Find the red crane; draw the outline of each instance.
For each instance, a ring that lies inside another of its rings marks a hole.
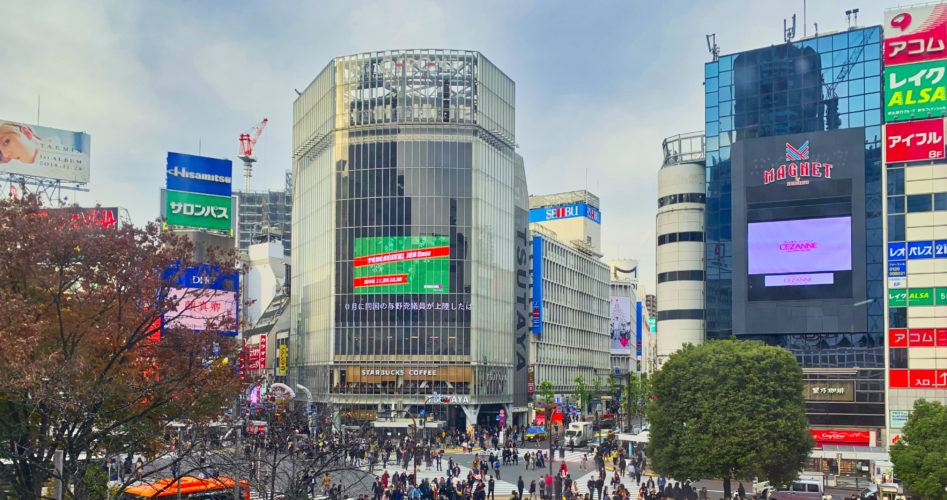
[[[240,148],[238,156],[244,163],[245,189],[248,193],[250,189],[250,180],[252,168],[252,164],[257,160],[253,153],[254,148],[268,121],[265,117],[260,124],[248,132],[239,135]]]

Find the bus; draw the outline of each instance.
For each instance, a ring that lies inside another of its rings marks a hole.
[[[234,497],[234,479],[225,477],[203,479],[189,476],[183,476],[180,481],[181,498],[189,500],[250,500],[249,482],[240,480],[241,495],[238,499]],[[145,483],[126,488],[120,498],[124,500],[135,500],[159,498],[177,498],[178,490],[178,483],[172,479],[161,479],[151,483]]]

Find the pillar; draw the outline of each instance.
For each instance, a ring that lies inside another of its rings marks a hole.
[[[466,426],[476,426],[477,422],[477,418],[480,410],[480,405],[463,405],[462,408],[465,414],[466,418]]]

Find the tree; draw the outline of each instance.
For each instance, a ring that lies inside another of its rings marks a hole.
[[[794,480],[802,468],[814,443],[809,433],[805,414],[804,385],[801,368],[789,351],[754,341],[731,340],[710,341],[698,346],[688,344],[668,358],[662,369],[653,375],[652,386],[655,398],[650,401],[646,412],[651,428],[647,452],[656,473],[683,480],[719,478],[724,480],[724,497],[730,498],[730,479],[749,480],[755,477],[779,484]]]
[[[901,437],[889,448],[895,476],[901,479],[906,487],[926,499],[937,500],[947,499],[947,456],[944,452],[947,448],[947,408],[939,402],[929,402],[922,399],[915,401],[914,408],[901,432]]]
[[[553,431],[552,420],[554,411],[555,399],[555,395],[552,384],[545,380],[540,383],[539,388],[540,401],[544,404],[544,412],[545,424],[549,446],[549,454],[548,458],[549,466],[549,474],[552,475],[552,463],[554,458],[553,449]]]
[[[574,394],[579,404],[580,409],[583,413],[587,411],[590,397],[590,392],[587,385],[584,380],[584,377],[579,376],[574,379],[575,385]]]
[[[197,424],[211,420],[238,393],[241,383],[234,370],[235,340],[215,333],[235,326],[224,311],[210,316],[206,331],[197,332],[175,323],[185,313],[193,313],[206,289],[181,289],[171,292],[183,270],[196,264],[189,258],[195,248],[184,239],[161,231],[156,223],[141,229],[128,225],[89,225],[72,217],[69,210],[42,209],[35,198],[0,200],[0,299],[5,307],[0,319],[0,415],[0,457],[12,465],[0,468],[0,477],[10,483],[18,498],[39,498],[42,485],[52,476],[62,479],[66,497],[89,498],[88,469],[102,466],[94,462],[123,453],[138,452],[152,457],[170,448],[164,439],[166,423],[181,418]],[[207,263],[233,269],[234,255],[210,251]],[[64,451],[63,474],[53,471],[54,451]]]
[[[630,423],[633,417],[637,418],[641,416],[646,409],[649,401],[652,399],[652,393],[651,380],[645,373],[640,378],[634,377],[629,377],[629,382],[625,389],[625,395],[623,403],[624,409],[628,416],[629,428],[631,427]]]

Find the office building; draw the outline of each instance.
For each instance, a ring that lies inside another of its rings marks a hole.
[[[535,385],[548,380],[558,395],[570,395],[574,392],[575,380],[580,375],[590,386],[597,376],[604,379],[610,375],[611,363],[609,325],[609,266],[601,261],[600,244],[601,215],[598,198],[584,190],[529,197],[530,225],[533,236],[533,334],[530,346],[530,361]]]
[[[881,26],[846,30],[717,57],[705,64],[706,214],[705,243],[705,326],[707,339],[730,338],[753,339],[787,348],[804,369],[807,416],[819,450],[813,452],[811,468],[837,474],[860,469],[867,454],[879,443],[885,423],[884,260],[881,149],[882,127],[882,68]],[[659,340],[665,332],[661,319],[664,292],[659,290]]]
[[[656,329],[659,333],[656,339],[657,365],[663,364],[669,355],[680,349],[685,343],[700,344],[704,338],[704,228],[705,194],[704,135],[702,131],[670,137],[663,142],[664,160],[658,174],[658,195],[656,225],[657,246],[656,255]]]
[[[913,75],[947,71],[947,54],[928,43],[930,34],[947,32],[947,4],[892,9],[885,12],[883,54],[885,69],[885,164],[883,184],[886,188],[885,211],[886,260],[887,382],[887,430],[886,443],[897,441],[917,398],[947,404],[947,165],[944,141],[946,104],[944,99],[933,99],[926,103],[910,97],[932,92],[944,96],[944,87],[926,76],[918,79]],[[923,50],[902,50],[904,46],[917,47],[919,43]]]
[[[291,308],[294,321],[289,353],[295,380],[309,388],[319,404],[329,403],[333,420],[377,420],[382,416],[416,418],[423,408],[431,425],[494,424],[498,417],[512,415],[517,283],[517,249],[527,229],[515,227],[515,194],[524,192],[523,161],[515,154],[515,83],[479,52],[451,50],[400,50],[356,54],[333,59],[294,102]]]

